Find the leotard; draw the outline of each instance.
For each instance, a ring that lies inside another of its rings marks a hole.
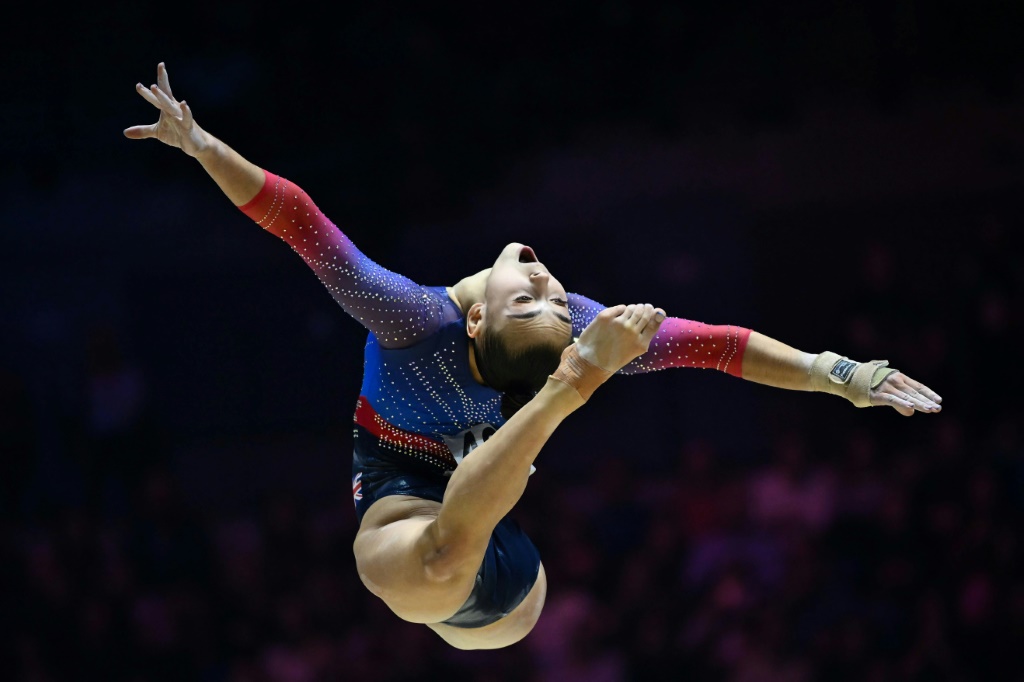
[[[423,286],[383,267],[364,255],[298,185],[265,170],[265,183],[258,195],[239,209],[266,230],[285,241],[307,263],[340,306],[367,330],[362,384],[354,415],[354,450],[352,464],[353,501],[359,520],[374,502],[388,495],[408,495],[441,502],[448,479],[461,460],[505,423],[500,413],[501,394],[475,381],[471,373],[464,315],[442,286]],[[505,517],[494,531],[471,598],[447,623],[462,627],[478,627],[501,619],[525,598],[536,579],[540,563],[538,551],[512,518]],[[618,371],[623,374],[645,373],[675,367],[713,368],[739,377],[749,329],[730,325],[710,325],[680,318],[667,318],[652,341],[649,351]],[[574,333],[577,337],[605,306],[573,292],[567,296]]]

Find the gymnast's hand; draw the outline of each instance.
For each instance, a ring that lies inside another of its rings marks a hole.
[[[173,97],[165,65],[161,61],[157,68],[157,83],[147,88],[140,83],[136,85],[137,92],[160,111],[158,122],[153,124],[132,126],[124,130],[124,135],[131,139],[140,139],[155,138],[166,144],[180,149],[190,156],[195,157],[209,146],[208,135],[194,122],[192,113],[185,101],[178,101]]]
[[[648,350],[650,343],[666,316],[664,311],[649,304],[630,304],[611,307],[600,312],[583,331],[576,343],[580,356],[589,362],[608,371],[615,372]]]
[[[940,411],[942,398],[928,387],[898,371],[891,374],[876,388],[870,391],[869,397],[872,406],[890,406],[904,416],[911,416],[916,412],[935,413]]]

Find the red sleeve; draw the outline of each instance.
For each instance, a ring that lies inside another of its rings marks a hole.
[[[666,318],[652,341],[648,351],[625,367],[621,372],[626,374],[647,372],[674,367],[689,367],[719,370],[742,379],[742,360],[751,330],[747,328],[730,325],[711,325],[681,318]]]
[[[651,343],[647,352],[620,370],[620,374],[638,374],[676,367],[688,367],[719,370],[742,379],[742,360],[751,330],[747,328],[731,325],[711,325],[687,319],[669,317],[663,323]],[[606,307],[582,295],[569,293],[570,312],[576,336]]]
[[[259,193],[239,209],[259,225],[289,244],[316,274],[338,304],[355,319],[375,335],[382,346],[392,348],[409,346],[433,333],[441,323],[447,299],[432,288],[422,286],[379,265],[360,251],[347,236],[322,213],[304,190],[286,179],[264,170],[265,182]]]

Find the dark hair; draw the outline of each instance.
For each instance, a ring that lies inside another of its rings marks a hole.
[[[503,393],[501,411],[503,418],[508,419],[532,398],[544,385],[548,376],[556,370],[560,362],[562,351],[572,343],[572,335],[568,332],[564,344],[538,343],[514,349],[501,333],[483,333],[476,339],[469,339],[474,346],[477,368],[487,385]]]

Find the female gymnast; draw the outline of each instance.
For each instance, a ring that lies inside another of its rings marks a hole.
[[[809,354],[741,326],[712,326],[667,315],[650,304],[603,306],[583,296],[568,293],[528,247],[514,242],[503,248],[492,266],[447,286],[422,286],[382,267],[360,252],[297,185],[253,164],[195,123],[190,106],[174,98],[163,62],[153,86],[136,85],[137,92],[160,112],[156,124],[131,126],[123,132],[129,139],[156,139],[195,158],[234,205],[263,228],[285,241],[313,270],[343,309],[368,330],[362,386],[354,414],[353,499],[360,525],[353,546],[362,583],[403,620],[425,624],[452,646],[464,649],[501,648],[517,642],[530,632],[542,611],[547,584],[537,548],[508,514],[524,492],[535,459],[555,429],[613,374],[641,373],[672,367],[713,368],[747,380],[786,389],[829,392],[846,398],[858,406],[889,406],[904,415],[939,412],[941,398],[930,389],[880,361],[860,363],[830,352]]]

